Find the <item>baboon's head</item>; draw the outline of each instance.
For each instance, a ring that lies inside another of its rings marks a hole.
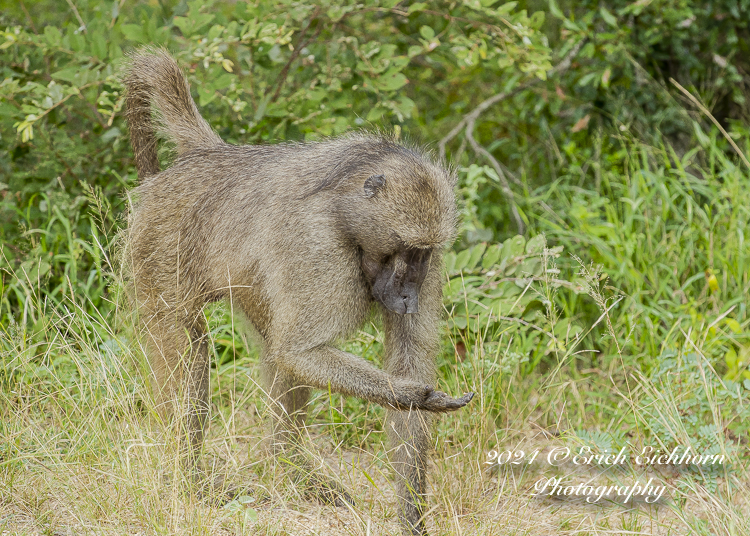
[[[457,218],[453,176],[421,155],[399,146],[394,150],[388,151],[360,168],[348,178],[347,206],[342,215],[347,229],[361,251],[361,266],[365,277],[371,286],[373,297],[389,310],[399,314],[417,313],[419,305],[419,292],[432,263],[441,262],[441,250],[454,239]]]

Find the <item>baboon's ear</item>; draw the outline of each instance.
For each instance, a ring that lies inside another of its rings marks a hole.
[[[379,190],[385,185],[385,179],[383,175],[373,175],[366,179],[364,186],[365,197],[370,198],[376,195]]]

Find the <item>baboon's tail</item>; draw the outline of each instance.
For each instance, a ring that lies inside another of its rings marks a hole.
[[[215,146],[224,143],[201,116],[190,94],[188,81],[174,59],[165,49],[143,48],[132,54],[126,68],[124,79],[126,90],[126,115],[138,174],[140,179],[160,172],[157,154],[157,135],[174,144],[178,155],[192,149]]]

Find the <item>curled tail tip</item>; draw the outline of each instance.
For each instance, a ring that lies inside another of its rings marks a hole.
[[[127,88],[132,91],[137,86],[147,85],[151,91],[155,92],[160,89],[154,85],[164,83],[166,74],[177,75],[187,85],[184,75],[177,62],[166,48],[153,46],[145,46],[129,52],[124,63],[123,80]]]
[[[151,45],[145,45],[134,49],[133,49],[126,53],[126,57],[130,62],[161,58],[174,62],[175,61],[168,49],[163,46]]]

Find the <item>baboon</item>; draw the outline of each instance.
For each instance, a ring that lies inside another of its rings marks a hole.
[[[264,383],[278,414],[273,423],[273,441],[278,450],[294,449],[312,387],[364,398],[387,408],[386,427],[392,447],[392,464],[400,479],[397,485],[402,526],[407,534],[425,534],[424,499],[432,413],[458,410],[471,400],[473,392],[456,399],[435,389],[436,375],[434,361],[439,342],[442,249],[454,238],[457,218],[453,174],[416,147],[407,147],[384,135],[358,133],[314,143],[286,143],[262,146],[236,146],[225,143],[202,118],[190,94],[188,82],[175,60],[165,50],[148,48],[132,53],[125,72],[127,118],[139,179],[128,224],[127,249],[132,272],[132,285],[160,406],[173,413],[177,393],[182,393],[182,422],[188,438],[189,464],[193,464],[202,444],[209,403],[209,361],[206,326],[202,310],[204,304],[226,298],[249,319],[263,340],[262,365]],[[384,371],[331,345],[362,325],[375,304],[382,312],[385,340]],[[170,167],[162,171],[157,157],[158,138],[172,144],[176,155]],[[338,487],[315,480],[322,497],[334,503],[352,500]]]

